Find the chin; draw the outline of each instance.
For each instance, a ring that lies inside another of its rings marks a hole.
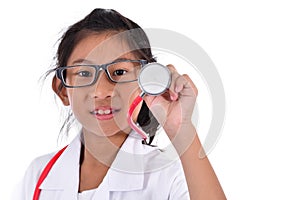
[[[131,129],[127,124],[127,126],[123,128],[117,127],[111,127],[113,126],[107,127],[108,128],[102,126],[101,128],[99,125],[99,127],[93,130],[91,130],[92,133],[98,136],[103,137],[108,137],[115,136],[121,134],[129,134],[131,130]]]

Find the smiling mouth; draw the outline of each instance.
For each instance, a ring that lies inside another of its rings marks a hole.
[[[96,109],[90,113],[93,114],[97,119],[102,120],[107,120],[113,118],[115,113],[119,112],[121,110],[119,109],[108,108],[104,109]]]

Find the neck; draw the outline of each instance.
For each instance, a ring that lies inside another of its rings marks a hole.
[[[82,151],[82,163],[97,167],[98,166],[104,166],[110,167],[115,158],[120,148],[126,139],[128,135],[127,133],[122,132],[115,134],[116,135],[105,137],[107,136],[98,136],[92,133],[88,133],[87,131],[83,130],[84,146],[84,151]]]

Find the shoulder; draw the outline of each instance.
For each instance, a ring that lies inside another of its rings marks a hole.
[[[30,184],[31,183],[36,183],[40,175],[45,167],[51,159],[58,151],[57,151],[37,157],[34,159],[32,161],[28,167],[25,173],[25,174],[24,178],[26,182]]]
[[[31,162],[26,171],[24,175],[22,180],[15,189],[14,196],[13,194],[13,199],[31,199],[33,195],[34,190],[39,177],[42,171],[51,158],[55,155],[55,152],[40,156],[36,158]]]
[[[45,167],[45,166],[56,153],[57,152],[53,152],[51,153],[50,153],[37,157],[34,159],[32,161],[28,168],[28,170],[37,171],[38,171]]]

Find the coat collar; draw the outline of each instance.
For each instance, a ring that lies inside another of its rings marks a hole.
[[[141,140],[132,132],[127,138],[120,149],[112,165],[102,183],[109,191],[130,191],[143,189],[144,177],[144,154],[149,152],[141,142]],[[81,144],[81,134],[78,134],[55,163],[43,183],[41,184],[40,189],[45,190],[67,190],[71,192],[75,195],[77,195],[79,180],[79,163]]]

